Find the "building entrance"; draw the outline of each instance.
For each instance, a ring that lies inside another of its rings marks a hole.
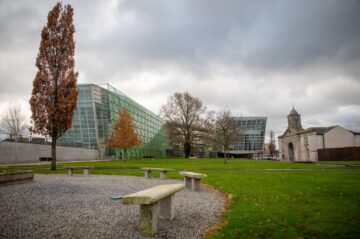
[[[288,148],[288,153],[289,161],[292,162],[294,161],[294,148],[292,143],[289,143]]]

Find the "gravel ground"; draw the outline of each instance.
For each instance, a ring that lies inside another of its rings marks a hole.
[[[92,175],[88,177],[77,175],[70,177],[63,175],[35,175],[34,182],[5,186],[0,187],[0,238],[144,238],[138,232],[139,206],[133,205],[123,205],[121,200],[111,200],[112,196],[129,194],[161,184],[179,183],[179,180],[163,180],[155,179],[147,180],[141,177],[121,176],[98,176]],[[176,212],[175,220],[158,220],[158,232],[151,238],[200,238],[206,229],[219,222],[220,215],[224,207],[225,201],[221,194],[203,187],[201,192],[193,192],[187,189],[183,190],[175,194]]]

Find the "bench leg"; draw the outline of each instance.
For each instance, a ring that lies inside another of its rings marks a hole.
[[[200,181],[202,180],[198,179],[192,178],[191,186],[191,190],[194,191],[200,191]]]
[[[146,170],[145,173],[145,178],[147,179],[151,179],[151,170]]]
[[[84,176],[88,176],[89,174],[89,169],[85,169],[84,167]]]
[[[185,187],[191,189],[191,178],[185,176],[184,179],[184,181]]]
[[[148,205],[140,205],[140,224],[139,229],[141,234],[145,236],[149,236],[153,234],[157,231],[157,227],[159,211],[159,205],[157,201],[156,203]]]
[[[168,219],[172,220],[175,216],[175,210],[174,195],[172,195],[168,197],[159,201],[159,218],[164,219]]]
[[[160,179],[167,179],[167,171],[160,171]]]
[[[69,168],[68,171],[67,175],[70,176],[74,175],[73,174],[73,169]]]

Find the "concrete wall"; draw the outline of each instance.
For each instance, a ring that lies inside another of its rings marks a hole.
[[[360,147],[360,135],[354,135],[355,139],[355,145],[356,147]]]
[[[354,147],[355,145],[355,141],[354,134],[351,132],[339,126],[338,126],[325,133],[324,137],[325,139],[325,148],[337,148],[350,147]]]
[[[12,164],[31,163],[35,163],[39,162],[39,157],[51,157],[51,146],[49,145],[32,144],[26,143],[20,143],[12,142],[0,141],[0,164]],[[94,149],[77,148],[57,146],[57,161],[80,161],[93,160],[98,159],[99,155],[98,150]]]

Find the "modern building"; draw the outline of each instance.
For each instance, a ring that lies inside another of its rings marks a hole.
[[[340,126],[322,127],[312,127],[307,129],[303,129],[301,123],[301,115],[293,108],[287,117],[288,119],[288,127],[284,134],[278,137],[279,141],[280,160],[285,161],[310,161],[315,162],[320,161],[343,160],[360,160],[360,133],[348,130]]]
[[[166,150],[168,146],[165,134],[164,125],[164,121],[155,114],[113,87],[109,85],[79,84],[78,87],[79,94],[78,95],[77,106],[73,117],[72,128],[67,131],[58,141],[58,145],[98,149],[101,157],[115,157],[119,158],[122,154],[121,150],[111,150],[106,147],[106,141],[112,132],[112,125],[116,122],[119,110],[123,108],[127,108],[131,114],[137,127],[137,133],[141,138],[143,143],[128,150],[128,156],[132,158],[139,157],[161,157],[166,156]]]
[[[266,126],[267,117],[234,117],[234,118],[238,125],[239,131],[237,138],[234,143],[229,146],[230,153],[230,157],[242,157],[253,158],[257,154],[262,153],[263,148]]]

